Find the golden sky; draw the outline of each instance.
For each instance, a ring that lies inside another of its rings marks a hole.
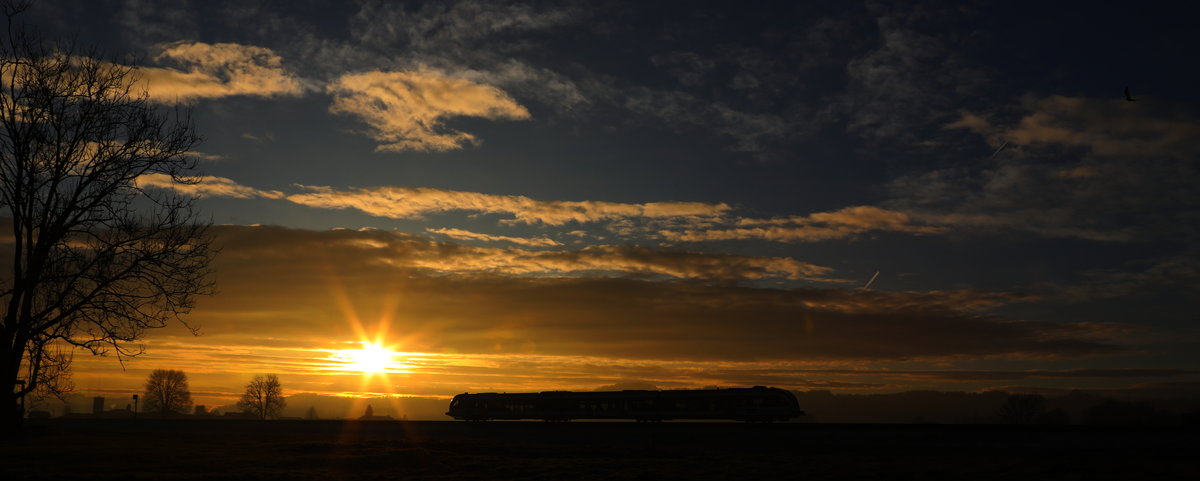
[[[684,8],[651,2],[238,2],[60,0],[35,4],[25,17],[49,38],[71,38],[134,62],[151,103],[188,112],[204,142],[195,149],[200,183],[181,185],[160,174],[139,177],[139,188],[199,197],[196,205],[214,221],[216,294],[200,298],[187,319],[199,336],[178,325],[146,333],[143,355],[123,361],[75,354],[75,383],[80,393],[132,394],[154,368],[184,369],[200,404],[227,405],[255,374],[278,373],[288,394],[447,396],[462,392],[643,387],[768,386],[864,393],[927,390],[1134,388],[1151,385],[1199,386],[1200,194],[1200,106],[1195,102],[1196,67],[1178,60],[1193,57],[1197,30],[1166,15],[1048,5],[1036,16],[1000,3],[945,7],[931,2],[694,4]],[[391,351],[382,372],[363,374],[350,352],[375,343]]]

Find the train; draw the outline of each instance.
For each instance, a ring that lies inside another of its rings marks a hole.
[[[794,395],[786,390],[761,386],[749,388],[735,388],[688,390],[631,390],[600,392],[550,391],[531,393],[464,393],[455,396],[451,401],[446,415],[458,420],[475,421],[526,419],[563,422],[580,419],[603,420],[634,420],[640,422],[659,422],[669,420],[731,420],[749,422],[764,422],[783,421],[804,415]]]

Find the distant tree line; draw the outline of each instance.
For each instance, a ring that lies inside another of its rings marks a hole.
[[[147,378],[144,394],[144,412],[157,414],[162,417],[175,416],[188,413],[194,409],[186,373],[178,370],[155,369]],[[283,395],[282,386],[276,374],[256,375],[247,386],[237,405],[247,415],[260,419],[277,419],[286,404]],[[193,414],[204,415],[208,412],[201,406],[197,406]]]
[[[1200,396],[1192,398],[1147,396],[1118,398],[1085,391],[1075,391],[1059,396],[992,391],[984,392],[954,392],[916,391],[882,394],[836,394],[829,391],[794,392],[802,409],[808,413],[800,422],[847,423],[898,423],[1053,425],[1179,425],[1200,426]],[[225,415],[277,420],[286,406],[278,375],[255,376],[246,387],[238,405],[242,413],[228,411]],[[349,399],[306,393],[292,396],[292,403],[302,406],[296,414],[307,411],[301,418],[315,419],[345,412],[354,404]],[[444,400],[422,399],[420,404],[407,404],[404,409],[421,413],[418,418],[439,419],[445,407]],[[74,393],[71,403],[65,404],[63,415],[90,416],[89,399]],[[186,384],[186,375],[179,373],[180,382],[164,384],[181,387],[187,396],[175,396],[171,399],[192,400]],[[155,396],[145,393],[141,411],[161,414],[151,400]],[[51,417],[46,405],[42,404],[30,411],[30,417]],[[167,417],[187,413],[186,404],[180,401]],[[193,412],[201,416],[206,412],[201,406],[193,406]],[[152,372],[146,383],[151,385],[156,374]],[[122,413],[112,412],[118,418]]]

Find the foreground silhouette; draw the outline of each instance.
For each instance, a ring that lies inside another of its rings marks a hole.
[[[482,479],[737,479],[742,480],[831,479],[1197,479],[1200,469],[1193,455],[1200,433],[1181,427],[1010,426],[691,423],[578,422],[574,423],[414,421],[374,422],[347,421],[163,420],[157,418],[144,421],[51,419],[31,424],[32,436],[0,444],[0,476],[4,479]]]
[[[190,311],[196,296],[213,292],[208,263],[214,253],[206,222],[199,217],[194,198],[163,190],[145,189],[142,180],[154,175],[171,185],[195,183],[197,137],[187,114],[160,110],[143,95],[138,69],[92,58],[87,50],[42,38],[21,14],[31,3],[5,0],[0,7],[7,29],[0,37],[0,188],[3,218],[0,227],[9,236],[0,245],[0,258],[8,260],[0,269],[0,367],[5,388],[0,389],[0,434],[17,431],[26,395],[32,401],[69,392],[73,346],[95,355],[112,354],[118,359],[141,353],[135,344],[146,330],[165,327]]]

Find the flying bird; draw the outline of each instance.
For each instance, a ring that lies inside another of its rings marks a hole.
[[[1129,87],[1125,87],[1124,93],[1127,101],[1137,101],[1137,99],[1133,98],[1131,95]]]

